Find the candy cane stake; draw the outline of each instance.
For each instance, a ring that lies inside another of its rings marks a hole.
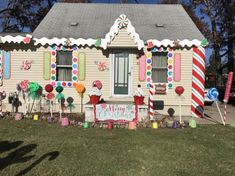
[[[233,78],[233,72],[229,72],[228,77],[227,84],[226,85],[226,89],[223,101],[224,101],[224,121],[225,123],[227,116],[226,118],[227,112],[227,104],[229,99],[231,87]]]
[[[150,120],[153,120],[153,116],[154,112],[153,107],[153,95],[155,91],[154,90],[154,85],[152,84],[150,84],[149,95],[150,93],[149,102],[149,112]]]

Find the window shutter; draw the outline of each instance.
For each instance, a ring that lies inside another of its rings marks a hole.
[[[84,81],[85,79],[86,64],[86,58],[85,53],[79,53],[78,56],[78,77],[80,81]]]
[[[139,58],[139,81],[145,81],[146,77],[146,57],[147,56],[143,55]]]
[[[11,56],[9,51],[4,51],[3,56],[3,71],[4,79],[10,79],[11,73],[11,63],[10,59],[11,61]]]
[[[44,57],[43,60],[43,77],[45,80],[49,80],[51,75],[50,73],[51,71],[51,57],[50,52],[44,52],[43,57]]]
[[[179,81],[181,80],[181,54],[177,53],[175,53],[174,56],[174,81],[178,82]]]

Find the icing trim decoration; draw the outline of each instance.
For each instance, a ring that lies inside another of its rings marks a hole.
[[[178,82],[179,81],[181,80],[181,54],[179,53],[175,53],[174,56],[174,81]]]
[[[25,70],[29,70],[31,67],[32,61],[27,60],[23,60],[25,61],[22,61],[21,67],[21,71],[23,68]]]
[[[26,34],[26,36],[19,35],[15,36],[8,35],[4,36],[0,36],[0,43],[12,43],[10,42],[15,43],[19,43],[24,42],[25,44],[29,44],[31,40],[32,36],[28,34]]]
[[[95,45],[95,44],[97,40],[93,39],[84,39],[80,38],[76,39],[72,38],[64,38],[58,39],[60,38],[55,38],[49,39],[45,37],[41,38],[33,38],[34,42],[35,41],[34,45],[40,45],[38,44],[45,45],[62,45],[66,44],[67,39],[68,40],[72,43],[70,43],[71,47],[72,45],[83,46],[88,45],[89,47]]]
[[[167,72],[167,87],[170,89],[174,88],[173,87],[173,56],[172,49],[170,48],[162,48],[164,47],[157,48],[155,47],[151,49],[153,50],[147,52],[146,55],[146,83],[147,81],[146,87],[148,88],[150,87],[150,83],[152,83],[152,52],[168,52],[168,56],[167,54],[168,59]]]
[[[145,81],[146,77],[146,57],[147,56],[143,55],[139,58],[139,81]]]
[[[51,56],[50,52],[44,52],[43,55],[43,78],[46,80],[50,80],[51,74],[50,75],[51,71]]]
[[[165,39],[160,41],[158,40],[154,40],[150,39],[152,40],[147,40],[147,44],[151,42],[152,42],[152,45],[158,47],[180,47],[178,46],[185,47],[190,47],[195,46],[197,47],[201,45],[202,43],[202,41],[208,40],[204,39],[201,41],[196,39],[192,40],[185,39],[183,40],[173,40]],[[205,43],[204,41],[203,43]]]
[[[78,69],[79,67],[78,72],[78,77],[80,81],[84,81],[85,79],[86,64],[86,57],[85,53],[79,53],[78,56]]]
[[[56,86],[69,87],[73,87],[73,85],[78,79],[78,64],[77,66],[78,60],[78,48],[76,47],[70,48],[66,48],[63,46],[52,46],[51,49],[51,78],[51,85]],[[57,51],[72,51],[72,76],[71,80],[73,81],[56,81],[56,59]]]
[[[127,15],[121,14],[117,19],[113,25],[110,29],[110,30],[106,35],[104,39],[101,39],[101,44],[100,46],[104,49],[106,49],[108,44],[113,40],[118,33],[120,28],[119,29],[120,24],[119,17],[120,17],[126,21],[128,21],[128,23],[126,25],[127,32],[131,37],[137,45],[139,50],[142,50],[140,49],[144,48],[144,44],[143,40],[140,39],[139,34],[136,33],[135,29],[132,25],[130,20],[125,16]]]
[[[191,108],[192,116],[200,118],[201,117],[202,117],[204,109],[204,93],[205,75],[205,47],[204,49],[201,45],[200,47],[194,47],[193,50],[193,60],[192,79],[192,103]]]
[[[2,55],[2,51],[0,48],[0,86],[4,85],[3,84],[3,60]]]
[[[3,73],[4,79],[10,79],[11,73],[11,55],[9,51],[4,51],[3,56]]]

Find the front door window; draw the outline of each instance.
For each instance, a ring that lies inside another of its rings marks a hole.
[[[129,53],[125,52],[118,52],[114,54],[114,61],[113,59],[114,65],[113,63],[114,69],[113,67],[114,75],[114,95],[128,95],[129,93],[129,86],[130,77],[129,79],[130,73],[130,67]]]

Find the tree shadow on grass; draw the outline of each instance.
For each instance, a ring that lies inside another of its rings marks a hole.
[[[29,144],[27,145],[26,145],[17,149],[14,151],[10,153],[4,158],[0,158],[0,170],[2,170],[8,166],[13,164],[26,162],[33,158],[35,155],[24,156],[26,155],[35,149],[38,146],[35,144]],[[10,147],[12,143],[9,143],[9,145]]]
[[[18,147],[19,145],[23,144],[23,141],[17,141],[13,142],[5,141],[0,141],[0,153],[2,153],[13,149]]]
[[[45,159],[48,157],[49,157],[48,160],[50,161],[55,159],[59,156],[59,152],[58,151],[55,151],[47,153],[42,156],[37,160],[34,162],[29,166],[23,170],[21,171],[17,174],[14,176],[20,176],[24,175],[29,172],[29,171],[40,163]]]
[[[26,162],[32,159],[35,155],[31,155],[27,156],[26,155],[33,151],[37,146],[36,144],[30,144],[23,146],[10,153],[5,157],[4,158],[0,158],[0,170],[2,170],[9,166],[13,164],[22,163]],[[59,155],[59,152],[57,151],[52,151],[54,152],[50,152],[43,155],[29,166],[15,175],[18,176],[24,175],[27,173],[32,169],[42,162],[44,159],[48,158],[49,161],[56,159]],[[0,141],[0,153],[2,153],[13,149],[18,147],[19,146],[24,142],[22,141],[11,142],[7,141]]]

